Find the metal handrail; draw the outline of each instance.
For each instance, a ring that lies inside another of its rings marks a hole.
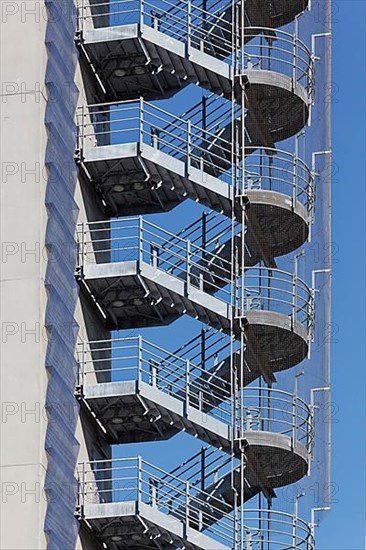
[[[247,69],[263,70],[277,72],[285,75],[302,85],[311,99],[314,87],[314,61],[313,56],[308,46],[295,35],[291,33],[282,30],[276,29],[276,34],[274,39],[272,28],[262,27],[249,27],[245,29],[245,37],[249,39],[248,43],[242,48],[239,65],[239,71],[244,71]]]
[[[199,485],[204,490],[216,483],[219,478],[231,473],[233,467],[240,466],[240,460],[234,458],[227,453],[223,453],[220,449],[209,447],[201,447],[203,448],[169,472],[180,478],[190,482],[193,487]]]
[[[313,422],[311,409],[302,398],[284,390],[249,386],[240,390],[235,400],[240,403],[240,413],[238,419],[233,413],[234,396],[223,384],[221,378],[186,359],[175,355],[172,362],[172,354],[160,347],[140,337],[90,342],[80,342],[77,349],[79,379],[78,384],[81,389],[88,385],[111,381],[116,382],[136,381],[145,383],[197,409],[230,426],[236,425],[237,437],[243,437],[242,431],[265,431],[279,433],[304,444],[310,455],[313,438],[312,432]]]
[[[193,47],[202,48],[203,44],[207,45],[211,44],[207,36],[220,41],[217,46],[223,57],[231,54],[231,40],[223,38],[221,29],[231,32],[231,23],[223,21],[221,16],[196,6],[194,2],[184,0],[177,6],[172,0],[163,0],[159,2],[144,0],[120,0],[111,4],[93,4],[92,8],[87,0],[83,0],[79,3],[78,14],[78,31],[82,32],[94,23],[96,27],[117,26],[136,23],[144,23],[177,40],[188,40]],[[99,8],[102,13],[97,13]],[[209,29],[205,28],[209,24]]]
[[[231,5],[214,12],[203,9],[190,0],[181,0],[178,5],[171,0],[119,0],[108,5],[101,3],[90,6],[88,0],[81,0],[78,10],[78,29],[82,34],[88,26],[121,26],[134,23],[142,23],[153,28],[174,39],[185,42],[191,47],[220,58],[231,64],[234,60],[232,35],[237,31],[230,18],[225,18],[225,14],[230,12]],[[310,99],[314,84],[314,60],[309,48],[297,36],[276,28],[275,47],[272,27],[246,27],[244,34],[247,43],[242,48],[240,71],[253,67],[265,70],[278,70],[304,86]],[[267,47],[267,53],[263,52]]]
[[[209,536],[214,536],[217,540],[232,546],[235,534],[235,518],[230,514],[231,508],[230,504],[223,505],[222,500],[187,481],[157,467],[139,457],[94,461],[79,463],[77,468],[78,490],[78,502],[82,515],[87,506],[136,501],[156,509]],[[281,549],[286,548],[312,550],[314,545],[310,524],[297,515],[296,507],[294,513],[267,508],[256,508],[247,504],[241,512],[244,527],[242,534],[245,542],[269,544],[271,549]]]
[[[233,151],[231,141],[208,130],[198,124],[193,124],[190,119],[178,117],[140,98],[140,102],[132,101],[91,105],[79,108],[77,115],[79,142],[79,149],[81,153],[87,149],[106,145],[104,136],[108,136],[108,143],[112,145],[136,142],[142,147],[147,144],[177,159],[211,174],[214,167],[217,177],[229,185],[233,184],[231,159]],[[240,165],[236,166],[237,180],[243,192],[261,190],[277,192],[291,197],[294,207],[298,201],[307,209],[310,221],[314,204],[314,175],[303,159],[299,156],[282,149],[246,146],[244,152],[246,156],[244,170]],[[103,117],[107,118],[108,126],[105,131]],[[231,124],[231,118],[226,116],[227,124]]]
[[[79,246],[79,268],[82,274],[84,266],[88,264],[133,261],[144,262],[172,276],[185,281],[189,284],[202,290],[208,285],[212,294],[230,305],[234,296],[236,315],[241,317],[248,310],[272,311],[291,317],[293,322],[299,322],[310,330],[313,322],[313,293],[307,284],[295,273],[260,266],[248,267],[243,276],[232,277],[231,261],[153,224],[142,217],[115,219],[108,222],[94,222],[78,224],[77,239]],[[233,292],[233,284],[235,284],[235,296]]]
[[[129,459],[121,459],[106,461],[94,461],[81,464],[78,468],[79,492],[79,506],[83,507],[88,504],[112,502],[121,502],[134,500],[151,506],[188,524],[197,515],[197,510],[205,501],[206,495],[185,481],[151,464],[140,457]],[[223,518],[219,499],[211,495],[207,495],[211,507],[202,514],[200,530],[226,540],[230,540],[234,523],[231,517]],[[220,524],[216,525],[215,515],[220,518]],[[174,500],[170,497],[174,493]],[[164,478],[164,484],[160,483]]]

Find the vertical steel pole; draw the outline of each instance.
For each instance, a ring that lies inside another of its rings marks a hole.
[[[295,33],[292,38],[292,46],[293,68],[293,85],[295,88],[297,81],[297,68],[298,50],[297,52],[298,46],[298,19],[296,16],[295,23]]]
[[[186,380],[185,397],[186,413],[187,413],[190,401],[190,394],[189,396],[190,388],[190,362],[188,359],[186,362]]]
[[[82,355],[81,372],[81,376],[79,382],[80,386],[83,388],[85,384],[85,375],[86,375],[85,371],[85,367],[86,347],[86,342],[83,338],[82,345]]]
[[[140,96],[139,103],[139,151],[141,154],[142,150],[143,144],[144,126],[143,128],[144,122],[144,101],[142,96]]]
[[[292,208],[294,209],[296,205],[298,193],[298,164],[299,144],[298,146],[299,135],[295,136],[295,151],[293,167],[293,182],[292,203]]]
[[[82,498],[81,496],[82,503],[81,505],[83,509],[85,504],[85,500],[86,474],[86,463],[85,460],[82,464],[83,471],[82,472],[82,494],[81,492]]]
[[[140,384],[142,380],[142,337],[140,334],[138,337],[138,387],[140,390]]]
[[[188,57],[190,56],[191,40],[191,0],[188,0],[187,4],[187,39]]]
[[[206,463],[206,459],[205,448],[201,448],[201,490],[204,491],[205,491],[205,477]]]
[[[142,500],[142,460],[141,456],[138,456],[137,462],[138,460],[137,467],[138,471],[137,474],[138,478],[137,483],[137,495],[138,509],[140,509],[140,504]]]
[[[144,0],[140,0],[140,12],[139,23],[140,27],[139,32],[141,35],[143,25],[144,23]]]
[[[295,497],[294,508],[293,522],[292,531],[292,546],[294,549],[298,548],[297,543],[297,537],[298,517],[298,496]]]
[[[189,119],[186,124],[187,128],[187,150],[186,169],[186,173],[187,177],[189,177],[191,164],[191,122]]]
[[[190,258],[191,254],[190,247],[190,240],[187,240],[186,243],[186,277],[187,289],[187,293],[189,292],[190,280]]]
[[[297,288],[298,266],[298,257],[296,254],[294,264],[294,271],[292,279],[292,326],[294,327],[296,322],[297,314],[296,309],[297,311]]]
[[[80,263],[81,273],[85,272],[84,271],[84,265],[86,261],[85,240],[85,235],[86,231],[85,226],[86,228],[86,222],[82,222],[81,225],[81,236],[80,251],[79,256],[80,254]]]
[[[296,436],[297,414],[297,405],[298,383],[298,379],[297,375],[295,375],[294,388],[294,393],[292,399],[292,448],[295,448]]]
[[[203,146],[203,150],[205,150],[205,147],[208,145],[207,140],[207,97],[203,95],[202,102],[202,127],[203,131],[202,138]],[[204,151],[202,151],[202,162],[204,159]]]
[[[79,144],[81,151],[84,151],[85,147],[85,120],[86,116],[85,111],[85,107],[84,102],[81,107],[81,140]],[[80,132],[80,128],[79,126],[79,130]],[[79,133],[79,137],[80,139],[80,135]],[[81,153],[82,155],[84,154],[82,153]]]
[[[189,519],[190,497],[189,492],[190,490],[190,486],[188,481],[186,481],[185,484],[185,535],[187,536],[188,529],[189,527]]]
[[[142,267],[143,257],[143,216],[140,215],[138,219],[138,271],[140,272]]]

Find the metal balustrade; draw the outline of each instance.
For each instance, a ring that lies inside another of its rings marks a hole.
[[[221,378],[192,362],[170,352],[140,337],[101,341],[83,342],[78,345],[77,352],[79,371],[79,385],[82,393],[84,386],[99,383],[135,381],[144,383],[199,410],[207,413],[229,426],[236,426],[237,437],[244,437],[244,432],[253,431],[266,431],[288,436],[293,442],[297,441],[303,444],[310,454],[313,437],[313,421],[311,409],[298,395],[277,389],[252,386],[239,390],[237,397],[233,391],[225,388]],[[239,413],[233,408],[238,407]]]
[[[228,424],[232,421],[232,401],[230,392],[224,388],[221,379],[213,374],[209,374],[199,366],[192,362],[172,353],[141,338],[114,339],[108,341],[84,342],[78,346],[79,384],[81,388],[94,383],[98,380],[106,382],[135,381],[145,383],[202,411],[214,409],[211,414],[219,420]]]
[[[221,10],[216,14],[197,6],[195,2],[183,0],[177,4],[170,0],[117,0],[108,4],[102,3],[96,3],[91,6],[89,0],[80,0],[78,7],[78,28],[79,32],[91,26],[100,27],[129,25],[139,23],[157,30],[176,40],[183,41],[189,40],[191,46],[203,50],[217,41],[221,42],[219,49],[221,57],[228,57],[232,51],[231,40],[224,37],[222,33],[231,33],[232,27],[231,21],[226,21]]]
[[[143,504],[163,514],[178,520],[186,526],[202,532],[220,542],[228,548],[234,548],[235,541],[242,541],[242,548],[250,549],[267,547],[282,550],[286,548],[306,550],[313,550],[314,544],[310,525],[300,518],[297,513],[292,514],[271,509],[249,507],[243,511],[243,529],[238,530],[234,517],[231,513],[222,514],[227,506],[218,498],[193,484],[149,463],[140,457],[132,458],[85,462],[78,465],[78,500],[81,517],[96,505],[102,506],[110,504],[137,502],[139,507]],[[118,529],[114,528],[109,537],[118,537]]]
[[[299,322],[310,331],[313,323],[313,293],[306,283],[294,273],[258,266],[247,268],[241,276],[234,277],[232,262],[217,254],[213,253],[154,224],[141,217],[134,217],[101,222],[82,223],[78,225],[77,238],[79,245],[79,268],[82,273],[85,266],[102,263],[116,263],[136,261],[140,266],[145,263],[174,277],[185,280],[187,284],[202,289],[207,282],[211,291],[218,298],[234,306],[237,316],[245,316],[245,312],[254,310],[274,312],[291,317],[294,323]]]
[[[195,363],[200,363],[206,370],[217,365],[218,362],[221,362],[228,357],[231,353],[235,353],[240,349],[238,344],[235,340],[231,340],[230,337],[215,330],[210,327],[205,327],[195,336],[174,351],[175,354],[190,360]]]
[[[201,99],[178,117],[184,120],[192,122],[191,124],[204,129],[211,133],[216,135],[221,129],[225,128],[231,124],[233,119],[236,120],[240,118],[241,108],[239,104],[234,104],[226,99],[218,96],[212,93],[206,93]]]
[[[221,166],[223,155],[210,151],[214,145],[222,149],[223,154],[231,155],[231,146],[229,141],[186,120],[173,115],[151,103],[145,101],[141,98],[139,102],[131,101],[99,105],[92,105],[79,108],[77,115],[79,150],[83,151],[87,148],[109,145],[132,143],[147,144],[174,158],[188,162],[211,173],[212,166],[216,166],[221,173],[230,169],[230,163],[226,160],[224,170]],[[227,177],[222,173],[223,178],[228,184],[231,180],[231,176]]]
[[[313,550],[315,545],[310,524],[305,521],[297,515],[297,513],[292,514],[275,510],[255,509],[248,508],[244,511],[243,532],[244,543],[242,547],[246,550],[261,550],[265,548],[272,550],[296,549],[307,550]]]
[[[314,61],[312,53],[306,45],[294,35],[288,32],[276,29],[275,36],[272,28],[254,27],[245,28],[245,36],[248,41],[241,53],[239,65],[239,71],[252,70],[257,70],[272,71],[290,77],[294,83],[300,83],[306,91],[310,99],[314,89]]]
[[[177,237],[183,239],[188,240],[195,245],[211,252],[216,252],[220,245],[227,243],[230,238],[231,240],[231,233],[233,230],[233,225],[230,219],[213,211],[205,211],[199,218],[177,233]],[[235,224],[234,232],[237,234],[241,232],[241,225]]]
[[[312,413],[308,405],[297,395],[278,389],[254,387],[250,386],[240,391],[238,398],[238,406],[239,410],[238,417],[238,436],[249,431],[264,431],[276,433],[290,437],[293,442],[299,442],[303,444],[310,454],[312,449],[313,439],[313,418]]]
[[[298,201],[311,214],[314,203],[314,175],[303,159],[287,151],[276,148],[251,146],[248,141],[244,151],[246,157],[244,169],[238,162],[233,171],[232,164],[235,153],[231,138],[231,114],[226,106],[219,102],[217,118],[209,117],[209,130],[202,125],[201,107],[196,107],[181,117],[172,114],[142,99],[135,101],[84,106],[79,108],[77,113],[78,135],[78,147],[82,158],[85,150],[115,145],[137,143],[140,149],[147,145],[171,157],[182,161],[189,167],[198,168],[207,173],[212,174],[229,185],[234,185],[239,193],[259,191],[271,191],[290,197],[294,207]],[[125,182],[122,175],[118,178],[113,174],[113,182],[121,192],[130,190],[129,183]],[[191,116],[197,123],[191,123]]]
[[[79,465],[78,471],[79,493],[79,506],[83,507],[95,504],[137,501],[151,506],[161,512],[182,521],[185,525],[189,525],[197,513],[197,507],[204,507],[204,495],[199,487],[195,487],[158,467],[153,465],[139,457],[135,458],[87,462]],[[234,528],[234,521],[232,517],[222,518],[222,512],[219,499],[208,495],[206,499],[210,501],[211,514],[215,519],[215,511],[221,519],[219,525],[211,521],[207,511],[201,517],[200,530],[225,544],[231,541]]]
[[[307,210],[309,214],[309,219],[312,214],[314,206],[314,176],[305,162],[297,156],[284,150],[267,148],[256,148],[254,151],[247,147],[248,154],[245,161],[244,182],[244,187],[243,192],[260,190],[274,192],[286,195],[292,198],[292,205],[295,206],[297,202],[301,203]]]
[[[247,504],[245,508],[241,510],[244,528],[241,533],[244,538],[244,550],[251,550],[255,548],[262,550],[264,542],[273,543],[273,547],[283,550],[285,542],[284,538],[280,540],[278,536],[287,538],[286,548],[303,548],[307,550],[312,549],[314,544],[310,527],[298,517],[297,500],[296,498],[293,515],[275,510],[256,509],[255,505]],[[233,469],[240,472],[240,461],[230,456],[223,455],[222,451],[208,447],[202,447],[198,452],[169,473],[183,480],[188,481],[190,485],[200,487],[202,491],[210,492],[220,485],[224,479],[232,474]],[[267,528],[272,525],[273,520],[276,525],[271,539],[267,540],[268,535]],[[289,529],[289,520],[292,516],[293,522],[292,534]],[[256,532],[258,538],[252,536]],[[226,509],[230,511],[229,504]]]
[[[236,63],[234,52],[235,35],[230,4],[216,11],[204,10],[193,1],[182,0],[177,4],[170,0],[120,0],[107,4],[103,3],[90,5],[89,0],[80,0],[78,11],[78,29],[81,34],[90,27],[116,27],[136,24],[144,25],[158,31],[172,39],[186,43],[188,47],[196,49],[232,64]],[[253,27],[248,26],[239,31],[239,39],[247,44],[243,49],[238,68],[239,72],[251,69],[276,71],[291,78],[302,85],[310,97],[314,87],[314,58],[307,46],[294,34],[276,29],[275,34],[273,28],[257,26]]]
[[[231,473],[233,467],[238,468],[240,465],[240,461],[234,457],[217,449],[210,447],[202,447],[199,451],[170,471],[170,473],[181,479],[188,481],[193,486],[200,486],[204,491]]]

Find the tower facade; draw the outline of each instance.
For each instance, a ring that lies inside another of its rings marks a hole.
[[[331,503],[330,464],[330,203],[330,2],[301,0],[189,1],[151,0],[80,0],[79,4],[52,0],[41,2],[4,3],[2,81],[2,328],[2,549],[104,549],[275,550],[316,548],[315,527]],[[11,57],[9,44],[17,37],[26,53],[19,62]],[[29,529],[13,529],[19,514]]]

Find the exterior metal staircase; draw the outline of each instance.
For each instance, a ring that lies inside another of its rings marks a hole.
[[[130,338],[126,340],[84,343],[79,347],[79,395],[106,432],[113,443],[124,443],[165,439],[171,437],[182,430],[228,453],[232,451],[239,457],[241,452],[240,440],[249,448],[251,457],[246,467],[247,491],[243,498],[249,499],[261,489],[268,495],[275,488],[295,482],[306,474],[311,451],[313,423],[311,410],[301,399],[284,391],[249,386],[240,390],[235,403],[232,392],[225,391],[219,378],[212,374],[208,377],[207,371],[189,361],[168,352],[140,338]],[[240,414],[233,430],[233,406],[240,407]],[[228,489],[223,481],[222,488]]]
[[[250,0],[229,4],[215,1],[125,0],[98,2],[82,0],[79,7],[77,40],[86,77],[93,85],[92,103],[78,109],[78,133],[77,162],[106,219],[78,225],[79,258],[76,276],[84,293],[108,330],[165,326],[185,314],[209,327],[173,353],[140,337],[81,342],[78,348],[79,377],[76,392],[85,413],[100,427],[107,443],[118,444],[167,440],[182,431],[208,444],[208,448],[168,473],[139,458],[83,462],[78,470],[79,494],[77,513],[105,548],[115,550],[183,548],[189,550],[250,550],[266,548],[313,550],[312,528],[298,517],[271,508],[276,489],[298,482],[308,473],[314,438],[313,409],[297,394],[297,377],[293,393],[273,387],[276,373],[291,368],[307,357],[313,336],[314,292],[298,275],[296,258],[293,273],[277,268],[277,259],[297,250],[308,239],[314,211],[314,169],[310,170],[298,150],[299,134],[308,123],[314,88],[314,55],[296,34],[280,28],[294,21],[307,7],[307,0]],[[171,232],[146,220],[141,214],[169,211],[188,198],[213,210],[179,232]],[[181,115],[164,109],[154,101],[171,97],[192,83],[206,90],[200,101]],[[238,515],[245,517],[239,530]]]
[[[85,55],[98,77],[101,92],[111,100],[123,100],[143,96],[149,100],[169,97],[192,82],[231,100],[234,76],[231,67],[233,52],[233,24],[228,22],[230,9],[213,13],[200,8],[195,2],[184,1],[176,5],[169,0],[157,2],[127,2],[122,0],[109,5],[105,3],[93,4],[92,10],[88,1],[82,0],[79,10],[79,27],[77,39],[81,52]],[[261,25],[243,28],[242,41],[253,45],[249,50],[250,56],[243,59],[242,71],[251,84],[262,87],[261,97],[271,93],[266,87],[274,83],[269,74],[263,74],[264,80],[247,69],[247,65],[256,67],[258,56],[262,61],[262,70],[276,71],[267,63],[269,56],[260,54],[265,42],[270,49],[274,40],[281,44],[275,50],[283,50],[281,56],[272,55],[271,60],[283,65],[283,70],[291,75],[278,83],[283,99],[292,100],[288,80],[294,84],[305,79],[305,87],[311,86],[312,72],[311,55],[306,46],[286,32],[267,27],[268,17],[264,16]],[[301,104],[306,96],[299,90],[293,89]],[[306,106],[302,105],[304,117],[306,115]],[[294,48],[297,54],[294,62],[293,57]],[[288,0],[288,6],[297,4]],[[231,35],[229,42],[223,37]],[[211,33],[205,32],[208,25]],[[291,61],[289,67],[286,55]]]
[[[314,548],[312,533],[308,524],[299,518],[294,519],[290,514],[281,511],[249,508],[246,515],[246,527],[244,536],[236,532],[234,518],[227,512],[231,505],[221,498],[225,494],[222,490],[217,498],[212,492],[212,486],[204,490],[186,475],[178,478],[180,472],[167,472],[137,457],[130,459],[98,461],[80,464],[78,472],[79,484],[79,499],[78,512],[92,527],[98,534],[100,540],[113,550],[126,549],[185,548],[192,550],[231,550],[235,539],[247,547],[267,544],[274,540],[268,525],[276,532],[276,544],[283,548]],[[263,521],[263,512],[267,512],[267,520]]]
[[[256,351],[258,361],[266,364],[280,362],[287,366],[299,363],[307,355],[308,345],[312,337],[313,303],[312,291],[298,276],[281,270],[257,266],[245,269],[245,285],[243,289],[243,276],[237,276],[233,290],[230,263],[218,256],[141,218],[125,218],[114,221],[82,224],[79,228],[80,259],[78,273],[78,279],[90,298],[98,305],[107,325],[115,329],[142,327],[168,324],[184,313],[228,334],[233,326],[238,338],[244,326],[248,347]],[[220,266],[212,276],[211,265]]]
[[[184,117],[175,117],[157,107],[141,102],[82,108],[79,114],[79,162],[111,215],[136,214],[169,210],[187,198],[197,201],[231,218],[234,210],[239,222],[244,203],[248,230],[246,241],[248,248],[257,249],[252,254],[253,258],[263,259],[263,254],[258,251],[258,243],[264,248],[264,257],[269,259],[286,254],[300,246],[307,239],[312,218],[314,187],[314,175],[300,158],[285,151],[260,147],[247,146],[244,151],[248,153],[244,168],[238,165],[234,173],[232,167],[233,150],[231,145],[227,107],[213,101],[194,110]],[[212,121],[209,112],[203,126],[201,119],[196,126],[197,110],[215,111],[217,106],[219,112],[218,120]],[[234,185],[242,191],[234,198]],[[109,144],[104,138],[107,133]]]

